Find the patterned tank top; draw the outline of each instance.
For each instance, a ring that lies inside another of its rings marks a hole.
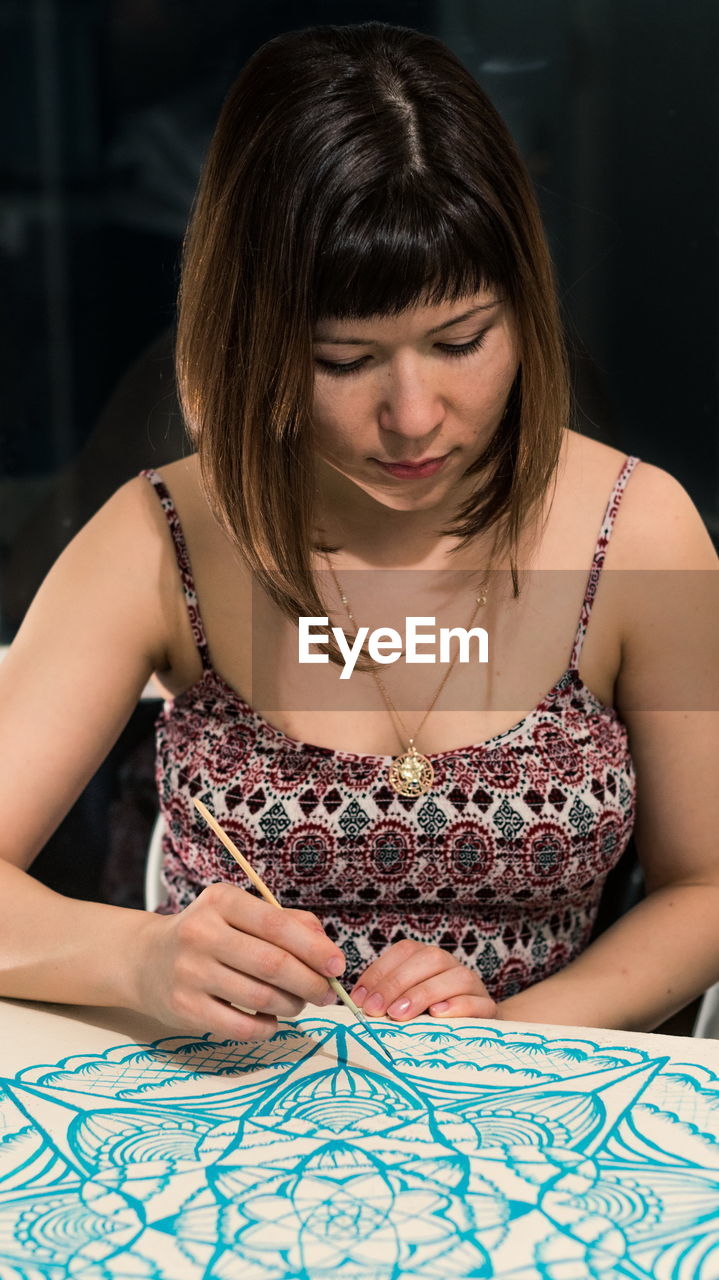
[[[344,984],[350,989],[367,966],[391,944],[406,937],[442,947],[467,966],[476,967],[493,998],[500,1000],[556,972],[579,954],[589,941],[605,878],[625,849],[633,827],[636,786],[626,729],[615,710],[601,702],[582,682],[577,667],[608,543],[626,483],[638,459],[629,456],[618,475],[601,526],[567,670],[533,710],[512,727],[483,742],[429,755],[436,775],[432,791],[414,798],[395,794],[386,781],[391,756],[355,754],[296,741],[261,717],[212,667],[183,532],[171,496],[159,475],[150,469],[142,473],[154,486],[168,522],[203,674],[193,686],[165,704],[157,723],[156,777],[165,823],[162,878],[166,900],[158,910],[172,914],[188,906],[208,883],[223,879],[256,893],[192,806],[194,796],[205,802],[284,905],[313,911],[348,958]]]

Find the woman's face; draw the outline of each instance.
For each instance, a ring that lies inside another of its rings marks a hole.
[[[316,446],[321,462],[387,507],[401,512],[434,508],[457,490],[469,465],[481,454],[499,425],[518,366],[517,346],[512,315],[495,290],[489,290],[453,303],[417,306],[394,317],[381,316],[362,320],[325,320],[318,323],[314,337],[315,382],[313,415]]]

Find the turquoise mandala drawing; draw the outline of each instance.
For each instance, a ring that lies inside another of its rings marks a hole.
[[[403,1027],[377,1026],[396,1064],[393,1069],[354,1027],[318,1016],[282,1025],[272,1041],[262,1045],[175,1037],[34,1066],[0,1082],[0,1280],[305,1280],[482,1277],[548,1280],[716,1280],[719,1272],[719,1079],[707,1070],[624,1047],[488,1028],[445,1028],[424,1019]]]

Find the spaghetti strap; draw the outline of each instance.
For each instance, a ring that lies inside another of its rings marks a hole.
[[[145,469],[140,474],[148,480],[154,487],[167,520],[172,540],[193,636],[201,659],[203,671],[211,668],[210,655],[198,602],[190,560],[182,528],[176,508],[169,491],[157,471],[153,469]]]
[[[620,471],[608,501],[599,533],[589,574],[570,660],[570,670],[577,670],[591,612],[610,537],[612,532],[623,494],[630,476],[640,459],[633,455],[627,457]]]

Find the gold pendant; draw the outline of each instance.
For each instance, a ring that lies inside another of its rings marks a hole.
[[[407,752],[393,759],[389,769],[389,781],[394,791],[403,796],[414,797],[427,793],[431,789],[434,778],[434,769],[429,759],[424,755],[418,752],[411,741]]]

